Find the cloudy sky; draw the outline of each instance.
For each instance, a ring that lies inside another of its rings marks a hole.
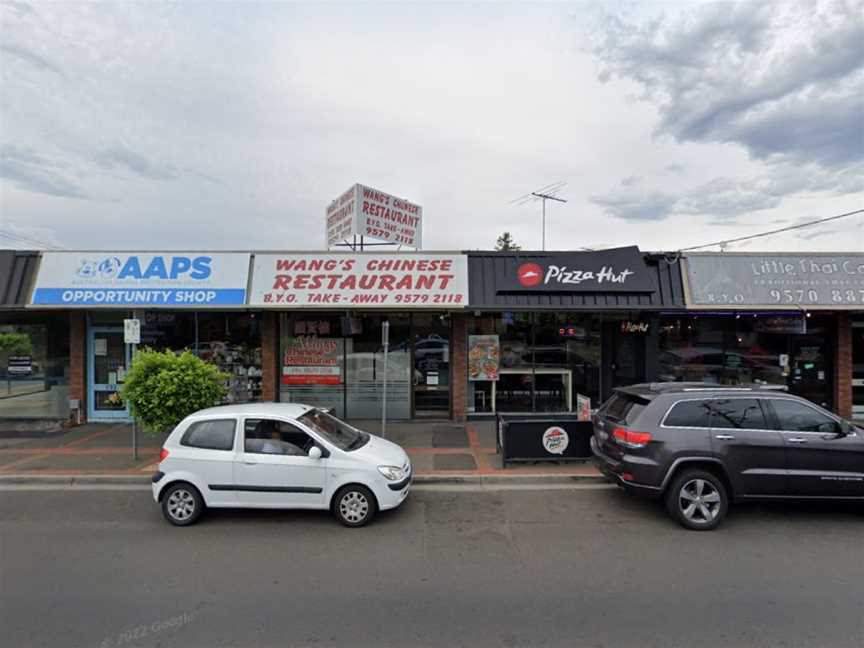
[[[644,249],[680,249],[864,208],[864,0],[715,3],[327,3],[59,3],[0,0],[0,233],[2,245],[31,239],[66,248],[322,249],[325,205],[356,181],[417,201],[424,207],[424,246],[428,249],[488,249],[505,229],[526,249],[540,246],[540,204],[512,205],[512,199],[555,181],[568,182],[560,194],[569,202],[548,207],[548,244],[553,250],[638,243]],[[740,250],[864,250],[864,218],[859,216],[731,247]]]

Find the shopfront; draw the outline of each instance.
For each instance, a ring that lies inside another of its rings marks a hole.
[[[467,326],[468,346],[467,415],[486,416],[497,413],[557,412],[585,411],[602,403],[614,387],[654,379],[660,310],[684,313],[683,292],[678,263],[661,255],[642,254],[635,246],[595,252],[559,253],[469,253],[471,292]]]

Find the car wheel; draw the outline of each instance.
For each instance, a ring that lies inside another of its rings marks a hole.
[[[166,520],[175,526],[187,526],[195,523],[203,511],[204,507],[203,499],[195,487],[186,483],[176,483],[168,486],[162,498],[162,511]]]
[[[366,487],[359,485],[349,485],[339,490],[334,500],[333,511],[338,520],[344,525],[350,527],[359,527],[368,523],[374,516],[377,510],[377,502],[372,492]]]
[[[686,470],[675,478],[666,494],[666,507],[671,516],[686,528],[696,530],[710,530],[719,526],[728,511],[728,496],[726,487],[720,479],[712,473],[702,470]]]

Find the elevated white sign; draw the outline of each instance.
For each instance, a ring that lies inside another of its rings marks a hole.
[[[328,248],[355,235],[367,237],[420,249],[422,245],[422,207],[409,201],[360,184],[356,184],[328,205],[326,212],[326,239]]]

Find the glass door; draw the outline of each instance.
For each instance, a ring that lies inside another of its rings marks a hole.
[[[423,313],[413,315],[413,334],[412,338],[413,356],[413,375],[414,409],[416,416],[448,416],[450,411],[450,319],[448,314],[429,314]]]
[[[853,373],[852,380],[853,400],[852,411],[854,420],[864,420],[864,320],[852,322],[852,355]]]
[[[124,342],[123,328],[115,327],[89,327],[88,335],[88,420],[123,419],[129,418],[128,408],[120,401],[118,393],[130,364],[130,348]]]

